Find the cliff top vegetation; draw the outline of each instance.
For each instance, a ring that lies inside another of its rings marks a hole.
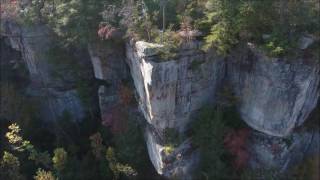
[[[306,45],[307,41],[304,37],[308,37],[314,40],[318,40],[320,35],[320,21],[319,17],[320,7],[318,0],[299,1],[283,0],[254,1],[250,0],[235,1],[231,0],[127,0],[120,1],[116,0],[31,0],[27,1],[15,0],[2,0],[1,14],[3,19],[9,17],[17,19],[24,23],[44,23],[49,25],[66,44],[85,44],[98,38],[111,40],[125,38],[165,44],[168,51],[174,52],[182,42],[198,39],[205,41],[203,50],[214,48],[221,54],[226,54],[240,42],[250,42],[256,44],[272,56],[283,56],[293,52],[301,43]]]

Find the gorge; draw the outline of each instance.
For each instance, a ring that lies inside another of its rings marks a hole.
[[[59,39],[53,29],[43,23],[28,25],[22,25],[11,19],[1,19],[1,67],[15,76],[23,76],[25,83],[15,82],[21,86],[17,88],[22,95],[36,102],[38,108],[36,114],[43,122],[56,124],[52,129],[52,133],[60,133],[66,131],[57,123],[66,116],[75,124],[83,122],[85,118],[94,119],[94,125],[82,125],[100,132],[108,131],[100,144],[107,153],[107,160],[114,178],[130,179],[133,172],[128,167],[130,176],[121,176],[122,171],[115,173],[114,168],[122,165],[111,166],[112,160],[108,159],[109,147],[116,146],[121,141],[124,147],[130,146],[130,134],[127,140],[110,140],[133,126],[127,121],[133,121],[139,125],[132,131],[141,131],[145,145],[139,153],[149,154],[145,170],[151,172],[139,174],[138,179],[143,178],[144,174],[150,179],[196,179],[204,176],[195,176],[202,161],[201,149],[194,139],[194,126],[204,108],[211,108],[224,111],[230,107],[234,108],[234,112],[225,112],[231,116],[235,114],[234,124],[241,123],[241,127],[226,127],[228,133],[223,135],[222,143],[227,147],[231,141],[231,147],[243,148],[244,153],[240,156],[231,148],[231,161],[246,161],[246,167],[255,170],[270,169],[280,174],[285,174],[307,159],[320,156],[320,135],[319,131],[320,109],[320,68],[318,52],[313,48],[319,44],[319,38],[303,34],[299,38],[299,47],[295,51],[296,56],[273,56],[262,50],[258,44],[250,42],[242,42],[234,46],[228,53],[223,55],[215,48],[204,51],[202,47],[206,40],[195,38],[185,40],[177,47],[175,56],[163,56],[166,43],[150,42],[129,37],[122,41],[112,39],[107,41],[99,40],[86,42],[84,47],[65,47],[60,44]],[[5,120],[10,122],[15,120],[9,118],[23,118],[21,109],[12,114],[4,110],[11,100],[5,100],[5,89],[8,76],[1,74],[1,112],[0,121],[4,119],[1,125],[2,132]],[[244,146],[236,144],[236,136],[241,137],[238,132],[248,132]],[[81,157],[80,150],[73,152]],[[110,174],[103,179],[111,179]],[[30,101],[22,100],[25,105]],[[18,68],[22,68],[28,72],[23,72]],[[128,155],[131,149],[126,149]],[[228,142],[226,137],[231,137]],[[210,129],[206,130],[210,135]],[[130,164],[125,162],[123,166]]]

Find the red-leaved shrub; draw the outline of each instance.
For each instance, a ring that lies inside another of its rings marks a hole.
[[[5,1],[1,1],[0,10],[1,15],[0,13],[1,18],[15,18],[17,15],[19,8],[19,6],[17,0],[3,0]]]
[[[116,32],[116,28],[115,28],[110,25],[100,25],[98,31],[98,36],[103,40],[107,40],[111,38],[115,33]]]
[[[247,142],[250,135],[250,133],[249,129],[241,129],[237,130],[233,130],[228,133],[227,134],[224,139],[224,143],[225,147],[234,157],[234,159],[233,164],[235,168],[239,170],[240,169],[244,168],[246,166],[249,159],[250,155],[247,148]]]
[[[119,88],[118,93],[119,91],[120,100],[120,104],[127,106],[131,104],[133,102],[134,98],[133,92],[132,91],[129,87],[125,85],[121,85]]]
[[[127,130],[127,124],[126,122],[128,118],[128,115],[125,110],[123,110],[122,106],[118,105],[115,105],[115,106],[111,108],[106,112],[105,111],[102,115],[102,124],[105,126],[109,127],[112,133],[117,134],[124,132]]]

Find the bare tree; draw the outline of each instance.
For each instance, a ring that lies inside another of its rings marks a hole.
[[[160,8],[162,11],[162,18],[163,22],[162,27],[162,31],[161,42],[163,42],[163,38],[166,25],[165,22],[166,24],[165,19],[165,9],[168,2],[168,0],[160,0]]]

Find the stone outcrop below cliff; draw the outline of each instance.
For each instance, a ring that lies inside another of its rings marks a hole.
[[[299,131],[291,133],[288,137],[284,138],[274,136],[270,136],[266,134],[259,132],[254,132],[251,137],[248,146],[251,155],[249,163],[250,167],[254,169],[272,169],[277,170],[281,173],[286,172],[289,168],[295,167],[307,157],[316,157],[320,152],[320,135],[319,130],[315,129],[316,130],[303,131]]]
[[[74,120],[81,120],[84,115],[84,109],[77,92],[70,82],[66,83],[61,79],[54,76],[52,72],[56,70],[54,66],[48,62],[47,52],[52,45],[52,35],[49,29],[45,25],[30,26],[32,27],[21,26],[9,21],[5,21],[0,23],[5,31],[4,37],[8,40],[10,46],[17,51],[21,52],[22,58],[26,66],[29,73],[29,78],[31,82],[27,91],[29,95],[40,99],[41,105],[40,104],[41,110],[39,113],[43,119],[48,121],[57,120],[63,113],[68,112],[70,113]]]

